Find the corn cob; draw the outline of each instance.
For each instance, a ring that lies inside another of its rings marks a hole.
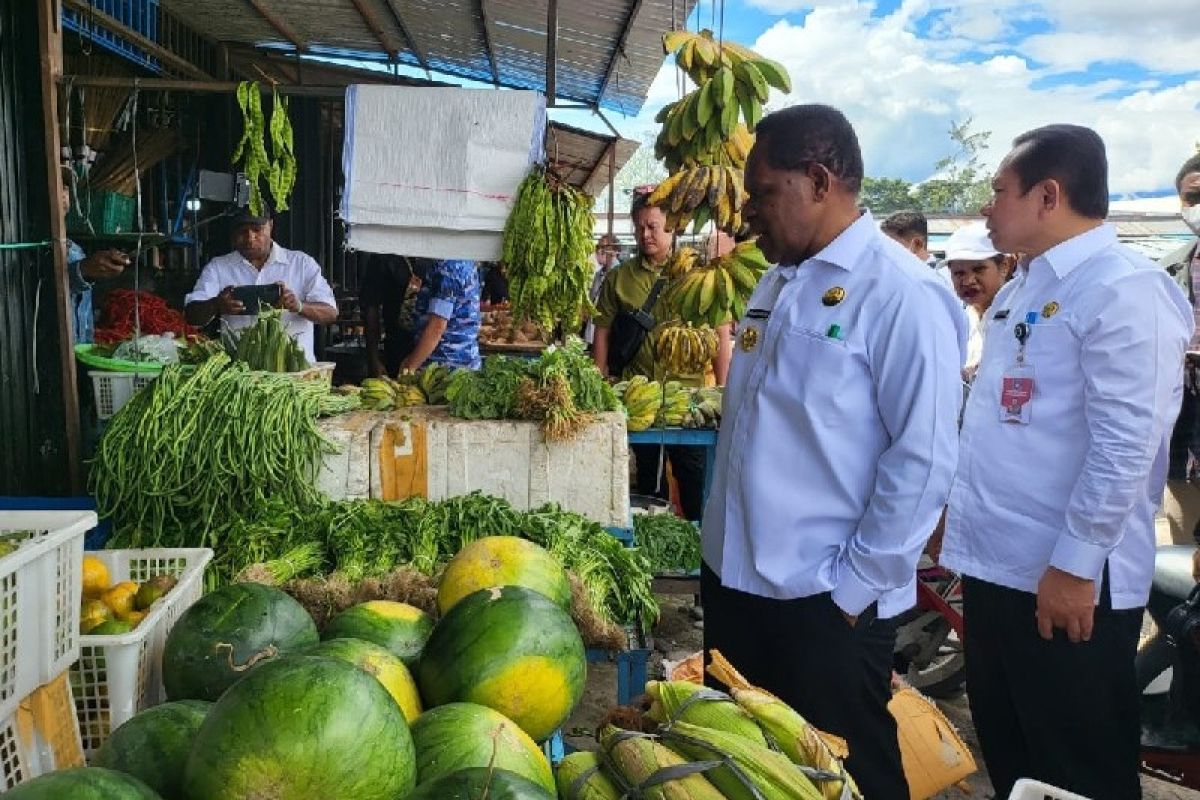
[[[677,721],[662,737],[688,759],[697,760],[717,758],[726,760],[726,764],[707,773],[709,779],[728,800],[823,800],[823,794],[802,771],[783,754],[747,740],[735,734]]]
[[[602,733],[601,744],[611,759],[621,777],[633,790],[629,795],[648,800],[724,800],[723,795],[698,772],[648,785],[648,779],[654,778],[662,769],[687,765],[687,761],[663,745],[643,734],[632,734],[609,725]]]
[[[760,728],[753,718],[724,694],[710,690],[698,684],[681,681],[656,681],[646,684],[646,691],[653,703],[646,716],[662,725],[679,721],[736,734],[765,747],[767,743]]]
[[[788,705],[766,691],[750,685],[720,653],[714,649],[709,673],[731,688],[732,696],[740,707],[746,711],[771,738],[774,744],[795,764],[837,776],[845,775],[851,797],[861,799],[861,795],[853,779],[845,770],[842,761],[846,754],[844,748],[836,753],[819,731]],[[838,800],[843,797],[843,780],[835,779],[815,780],[825,800]]]
[[[556,780],[559,799],[564,800],[621,800],[622,793],[602,769],[599,760],[594,752],[579,751],[568,755],[560,762],[556,770]]]

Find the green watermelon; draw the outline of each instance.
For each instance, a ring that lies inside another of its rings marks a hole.
[[[4,793],[5,800],[165,800],[161,796],[135,777],[113,770],[97,767],[78,767],[49,773],[20,784]]]
[[[357,800],[398,800],[414,789],[416,772],[413,740],[401,709],[378,681],[350,663],[324,656],[292,655],[263,665],[232,686],[212,708],[197,735],[184,775],[185,800],[314,800],[318,798],[353,798]]]
[[[497,586],[523,586],[542,594],[567,611],[571,610],[572,594],[570,581],[563,567],[548,551],[533,542],[513,536],[493,536],[479,539],[467,545],[449,562],[439,582],[437,600],[439,614],[444,615],[463,598],[476,591]]]
[[[425,711],[413,725],[412,732],[416,753],[418,785],[422,786],[465,769],[491,766],[514,773],[542,787],[553,795],[555,791],[555,781],[548,760],[536,743],[511,720],[491,709],[472,703],[451,703]]]
[[[569,614],[544,596],[525,587],[507,586],[478,591],[459,602],[440,620],[427,644],[417,668],[418,685],[426,704],[433,706],[462,700],[491,707],[519,724],[536,742],[546,739],[566,720],[581,697],[586,679],[586,656],[583,642]]]
[[[179,800],[182,796],[182,774],[195,736],[212,704],[206,701],[187,700],[163,704],[142,711],[114,730],[91,761],[93,766],[109,768],[134,776],[168,800]]]
[[[410,725],[422,712],[421,700],[415,683],[408,669],[400,659],[379,645],[361,640],[360,639],[333,639],[323,642],[308,652],[335,658],[351,663],[372,675],[388,690],[403,712]]]
[[[162,677],[167,696],[171,700],[194,699],[214,701],[230,686],[254,668],[274,658],[312,646],[319,640],[315,624],[304,608],[294,599],[278,589],[255,583],[244,583],[225,586],[205,596],[185,611],[168,634],[162,657]]]
[[[404,800],[555,800],[555,795],[548,792],[536,783],[507,770],[478,767],[458,771],[421,785]]]
[[[419,608],[403,603],[384,600],[377,600],[363,603],[345,610],[330,620],[322,634],[322,639],[353,638],[375,643],[397,656],[410,668],[417,662],[433,627],[433,619]]]

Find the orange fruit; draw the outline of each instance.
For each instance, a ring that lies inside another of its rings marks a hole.
[[[110,576],[106,565],[97,557],[88,555],[83,557],[82,572],[83,594],[85,598],[95,598],[104,593],[110,587]]]
[[[112,619],[112,612],[104,602],[95,599],[85,600],[81,608],[80,627],[81,633],[87,634],[93,629],[103,623]]]
[[[138,587],[135,582],[124,582],[118,584],[102,594],[100,598],[116,616],[121,616],[133,611]]]

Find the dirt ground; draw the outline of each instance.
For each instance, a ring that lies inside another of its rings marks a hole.
[[[660,597],[662,616],[653,633],[653,653],[649,667],[649,679],[662,678],[662,660],[678,661],[701,648],[702,624],[693,618],[691,597]],[[616,703],[616,667],[610,664],[590,664],[588,682],[583,700],[565,727],[567,744],[577,749],[595,749],[594,733],[598,724]],[[965,696],[952,701],[939,702],[939,706],[971,748],[980,767],[979,772],[969,778],[963,788],[953,788],[937,796],[937,800],[984,800],[994,795],[983,764]],[[1143,776],[1144,800],[1198,800],[1200,794]]]

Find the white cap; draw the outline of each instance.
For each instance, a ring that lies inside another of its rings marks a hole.
[[[1000,250],[994,246],[984,222],[973,222],[954,231],[946,242],[945,249],[945,261],[966,260],[984,260],[1000,254]]]

